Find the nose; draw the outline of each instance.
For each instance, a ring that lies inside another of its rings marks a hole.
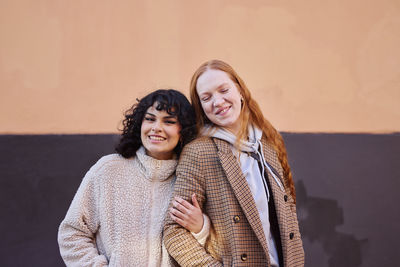
[[[152,126],[151,130],[154,132],[159,132],[161,131],[161,127],[160,122],[157,121],[156,120]]]
[[[224,100],[222,96],[216,95],[214,99],[213,105],[214,107],[218,107],[222,105],[224,102]]]

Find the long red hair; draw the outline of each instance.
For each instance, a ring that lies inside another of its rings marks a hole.
[[[246,138],[248,125],[250,123],[255,125],[261,129],[266,137],[268,142],[273,146],[277,154],[283,170],[285,185],[290,191],[292,198],[296,201],[295,189],[291,171],[287,157],[287,153],[283,139],[281,135],[263,115],[258,104],[251,96],[251,94],[244,82],[230,65],[220,60],[211,60],[202,64],[195,72],[192,77],[190,85],[190,98],[196,114],[196,123],[199,133],[205,124],[211,123],[203,111],[196,87],[198,78],[208,69],[212,69],[224,71],[236,85],[243,98],[242,110],[239,118],[241,122],[241,127],[238,134],[238,140]]]

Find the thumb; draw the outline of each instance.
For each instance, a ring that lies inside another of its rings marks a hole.
[[[195,207],[200,209],[200,207],[198,202],[196,198],[196,194],[194,192],[192,195],[192,202]]]

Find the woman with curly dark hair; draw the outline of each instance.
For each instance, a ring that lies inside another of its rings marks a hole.
[[[187,98],[177,90],[156,90],[146,96],[125,113],[122,135],[119,143],[116,147],[117,154],[113,154],[102,157],[86,174],[59,229],[58,238],[61,254],[67,266],[171,266],[170,258],[162,242],[162,227],[175,180],[175,170],[178,158],[183,146],[193,139],[196,134],[194,112]],[[192,198],[193,205],[185,201],[180,211],[181,215],[177,222],[190,230],[200,244],[204,244],[209,232],[209,224],[207,216],[203,215],[194,196]]]

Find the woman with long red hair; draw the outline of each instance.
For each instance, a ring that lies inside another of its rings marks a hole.
[[[201,136],[187,145],[183,151],[177,169],[174,196],[181,196],[172,202],[164,229],[164,242],[170,254],[181,266],[275,266],[304,266],[304,252],[297,219],[295,189],[283,139],[279,133],[263,115],[257,102],[252,98],[249,90],[243,81],[230,65],[220,60],[211,60],[201,65],[194,74],[191,81],[190,90],[191,101],[195,110],[197,127]],[[185,217],[177,210],[182,208],[181,199],[190,200],[194,192],[203,212],[209,216],[213,228],[204,248],[177,222],[176,218]]]

